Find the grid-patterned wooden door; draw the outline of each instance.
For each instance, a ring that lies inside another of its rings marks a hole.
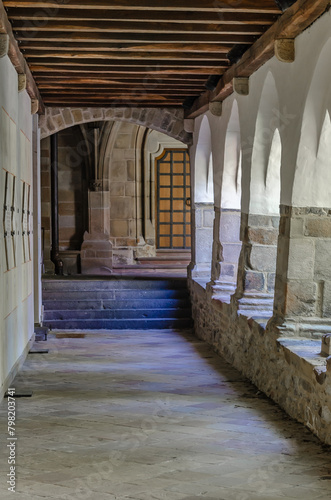
[[[187,150],[167,149],[160,157],[156,159],[157,184],[157,194],[156,198],[157,212],[157,249],[190,249],[191,245],[191,223],[190,200],[190,169],[189,156]]]

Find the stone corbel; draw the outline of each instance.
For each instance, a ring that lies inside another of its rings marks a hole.
[[[291,63],[294,62],[295,58],[295,44],[294,39],[278,39],[274,41],[276,42],[274,47],[275,51],[275,55],[279,61],[287,63]]]
[[[22,73],[23,74],[18,74],[18,91],[19,93],[25,90],[26,89],[27,81],[26,74]]]
[[[220,117],[222,114],[222,101],[212,101],[210,102],[209,103],[209,111],[215,116]]]
[[[247,77],[235,77],[233,80],[233,88],[234,90],[238,95],[247,96],[249,95],[249,78]]]
[[[39,107],[39,100],[37,99],[31,99],[31,113],[32,115],[37,114]]]
[[[185,132],[189,133],[193,133],[194,131],[194,119],[184,119],[184,128]]]
[[[0,33],[0,58],[1,58],[7,55],[9,50],[9,38],[8,34],[4,33]]]

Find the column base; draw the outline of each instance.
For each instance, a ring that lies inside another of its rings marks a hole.
[[[81,273],[85,275],[107,275],[112,274],[112,245],[109,240],[109,236],[103,233],[86,233],[84,235],[84,241],[81,248]]]

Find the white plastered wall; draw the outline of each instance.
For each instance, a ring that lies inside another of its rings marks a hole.
[[[0,397],[9,385],[19,364],[24,358],[34,330],[33,268],[32,256],[33,250],[32,233],[29,237],[30,241],[30,258],[23,259],[23,230],[32,232],[32,214],[28,226],[22,227],[22,189],[24,181],[30,188],[30,202],[29,211],[33,211],[32,199],[33,195],[32,187],[33,183],[32,168],[32,128],[31,105],[30,99],[25,90],[18,95],[18,79],[17,74],[8,57],[0,58],[0,179],[1,207],[4,203],[6,171],[12,182],[15,177],[16,191],[14,205],[16,210],[13,216],[15,235],[15,261],[8,271],[4,239],[4,233],[5,229],[2,218],[1,223],[0,254],[0,290],[1,294],[0,307]]]
[[[223,103],[223,112],[221,117],[215,117],[209,111],[195,120],[194,142],[190,152],[193,158],[196,153],[201,125],[204,120],[208,119],[211,137],[211,153],[213,158],[215,205],[220,207],[221,201],[222,183],[224,163],[224,156],[227,128],[234,100],[237,100],[241,137],[242,161],[242,212],[247,213],[276,214],[277,203],[290,206],[314,206],[321,207],[330,206],[331,182],[331,171],[328,160],[330,149],[330,123],[327,111],[331,109],[331,68],[330,64],[331,44],[331,12],[327,12],[295,40],[296,57],[294,63],[282,63],[274,56],[249,78],[249,96],[231,95]],[[280,184],[280,199],[276,200],[275,184]],[[280,179],[276,169],[281,166]],[[274,189],[271,202],[271,185]]]

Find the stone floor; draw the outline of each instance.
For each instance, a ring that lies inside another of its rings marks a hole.
[[[1,427],[0,498],[84,500],[191,500],[200,498],[205,500],[312,499],[331,500],[331,450],[320,443],[309,431],[289,418],[274,404],[260,393],[235,370],[214,354],[210,347],[193,337],[191,332],[159,331],[89,333],[83,338],[58,338],[52,335],[37,347],[49,347],[49,354],[31,354],[12,386],[18,391],[33,390],[32,398],[17,399],[17,478],[16,495],[7,491],[7,399],[1,403]]]

